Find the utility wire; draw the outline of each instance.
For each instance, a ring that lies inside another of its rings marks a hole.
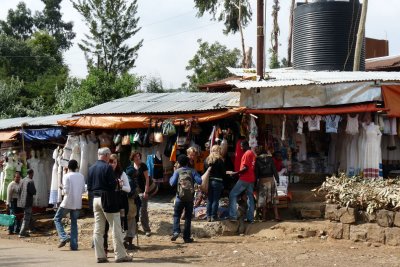
[[[194,12],[192,9],[191,11],[190,11],[183,13],[180,14],[175,16],[170,17],[157,21],[151,23],[145,24],[141,26],[143,28],[153,25],[161,23],[167,21],[175,19],[179,17],[181,17]]]

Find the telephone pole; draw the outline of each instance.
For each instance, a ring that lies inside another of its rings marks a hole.
[[[264,78],[264,0],[257,0],[257,64],[256,68],[257,72],[257,76],[259,76],[260,80]]]

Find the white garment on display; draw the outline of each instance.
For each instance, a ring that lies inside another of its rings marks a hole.
[[[362,171],[364,167],[363,166],[364,162],[363,161],[363,156],[365,152],[365,140],[366,138],[365,131],[364,127],[361,127],[358,139],[358,153],[359,157],[358,158],[358,167],[356,171],[356,174],[359,175],[361,171]]]
[[[359,135],[357,134],[353,134],[355,135],[349,135],[348,139],[348,143],[346,149],[347,157],[346,155],[347,161],[346,168],[346,172],[348,176],[352,176],[356,175],[356,171],[358,166],[358,141]]]
[[[47,178],[45,175],[45,171],[44,162],[40,159],[38,157],[38,170],[37,174],[38,175],[34,174],[34,181],[36,189],[35,201],[34,206],[41,207],[47,207],[48,205],[48,195]],[[41,152],[37,151],[38,155]]]
[[[78,140],[80,139],[78,138],[76,143],[74,143],[72,148],[72,152],[71,156],[69,160],[73,160],[72,159],[76,160],[78,164],[80,164],[81,158],[81,152],[80,145]]]
[[[391,127],[390,123],[389,118],[385,118],[387,117],[383,118],[384,124],[383,134],[387,134],[390,135],[391,133]]]
[[[324,117],[324,119],[326,123],[326,133],[337,133],[338,125],[341,120],[341,117],[338,115],[328,115]]]
[[[89,167],[97,161],[97,159],[98,147],[99,147],[97,138],[94,132],[91,132],[91,134],[87,136],[88,146],[88,167]]]
[[[388,119],[390,120],[390,135],[397,135],[397,123],[396,118],[392,118]]]
[[[89,148],[86,137],[83,133],[79,138],[80,138],[81,160],[80,159],[79,171],[84,177],[86,183],[88,176],[88,172],[89,164],[88,160],[89,154]]]
[[[365,144],[365,152],[363,156],[364,160],[363,159],[364,177],[369,178],[377,178],[379,175],[379,164],[381,160],[381,148],[380,150],[381,133],[378,126],[377,126],[372,122],[369,124],[363,123],[362,125],[365,130],[366,139]]]
[[[303,121],[304,123],[303,118],[302,116],[299,116],[297,122],[298,126],[297,129],[297,133],[299,134],[303,134]]]
[[[257,147],[258,145],[257,139],[258,133],[258,128],[256,124],[255,120],[253,116],[250,116],[250,121],[249,138],[249,145],[252,149],[252,147]]]
[[[359,133],[359,129],[358,114],[354,117],[351,117],[348,113],[347,115],[347,123],[345,132],[348,134],[353,135],[357,134]]]
[[[56,205],[58,200],[58,186],[59,188],[58,179],[58,170],[60,158],[59,154],[60,148],[56,148],[53,152],[53,156],[52,157],[54,160],[54,162],[52,170],[51,183],[49,200],[49,204]]]
[[[300,161],[306,161],[307,159],[307,153],[306,142],[306,138],[304,134],[295,133],[295,140],[297,151],[297,160]]]
[[[309,131],[319,131],[320,129],[320,121],[322,120],[322,116],[318,115],[309,115],[304,118],[304,121],[308,122],[308,127]]]

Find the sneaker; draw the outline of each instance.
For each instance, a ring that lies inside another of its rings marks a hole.
[[[152,232],[149,231],[145,232],[145,235],[148,237],[152,236],[151,235],[151,233]]]
[[[98,258],[97,261],[97,263],[105,263],[109,262],[107,258]]]
[[[58,248],[62,248],[63,247],[69,242],[70,242],[70,238],[66,238],[66,239],[60,242],[58,246]]]
[[[194,239],[192,238],[187,238],[189,239],[184,239],[184,243],[193,243],[194,241]]]
[[[174,233],[171,238],[171,241],[176,241],[179,236],[179,233]]]
[[[30,235],[26,233],[27,234],[19,234],[19,238],[23,238],[30,237]]]
[[[117,263],[128,262],[132,262],[133,260],[134,259],[130,256],[125,256],[125,257],[117,259],[116,260],[115,262]]]

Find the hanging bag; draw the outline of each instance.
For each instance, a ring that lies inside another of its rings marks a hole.
[[[146,147],[150,147],[152,143],[153,140],[150,140],[155,138],[153,137],[152,139],[151,134],[152,119],[150,119],[149,126],[147,130],[144,135],[143,139],[143,143],[142,145]]]
[[[127,134],[123,136],[122,139],[121,144],[124,145],[130,145],[131,141],[130,143],[130,136],[131,135]]]
[[[208,193],[209,179],[210,177],[211,167],[212,169],[211,165],[201,177],[202,181],[202,182],[200,186],[200,190],[205,193]]]
[[[159,121],[156,121],[154,133],[154,142],[157,143],[162,143],[163,141],[163,136],[161,128],[161,126],[162,122],[159,127],[158,125]]]
[[[177,146],[181,148],[186,146],[187,144],[187,135],[185,135],[184,130],[182,130],[183,128],[181,124],[181,121],[180,123],[178,133],[177,142],[176,140]],[[189,135],[189,132],[188,133]]]
[[[170,120],[165,120],[162,124],[162,131],[163,135],[170,136],[174,135],[175,133],[176,135],[176,130],[174,125],[172,121]]]

